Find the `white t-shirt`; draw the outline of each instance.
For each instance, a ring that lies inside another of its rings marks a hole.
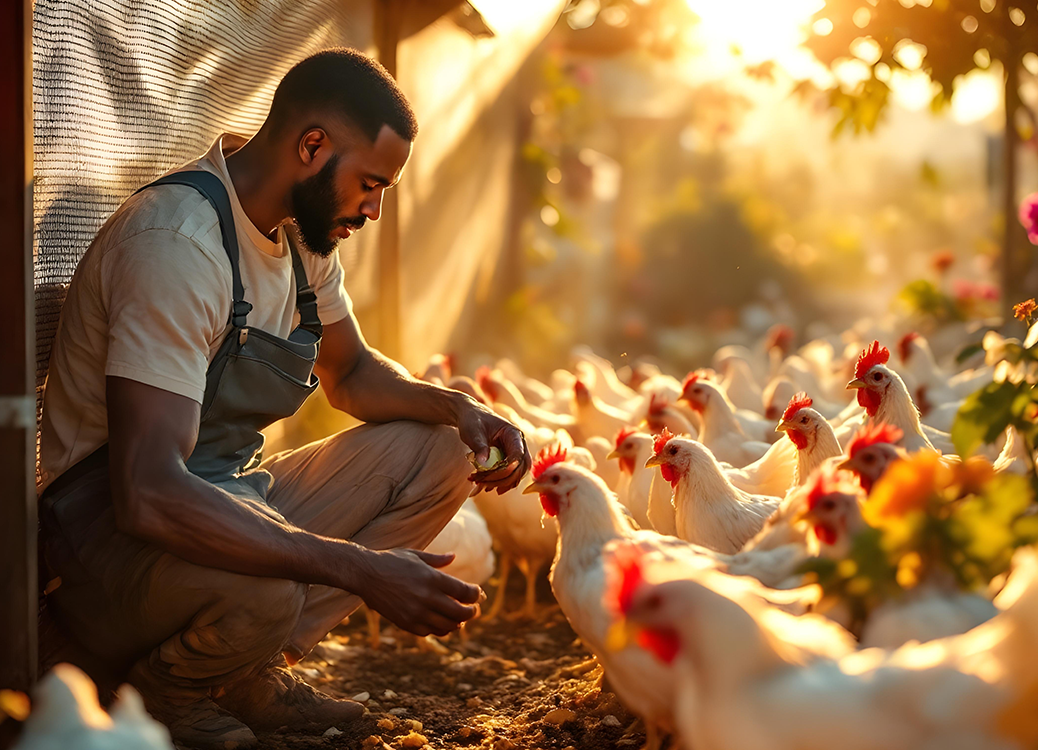
[[[108,440],[105,377],[109,375],[131,379],[202,402],[208,365],[228,330],[232,296],[232,277],[216,211],[198,191],[186,186],[152,187],[128,198],[105,223],[76,268],[63,308],[49,366],[41,428],[41,488]],[[253,305],[246,324],[285,338],[298,323],[291,256],[285,230],[278,230],[278,242],[272,242],[257,229],[241,208],[223,158],[245,143],[239,136],[225,135],[218,138],[206,155],[175,170],[202,168],[217,174],[229,190],[238,238],[241,274],[246,300]],[[336,253],[325,259],[300,248],[306,275],[317,296],[319,317],[326,326],[350,315],[352,304],[343,286],[343,269]]]

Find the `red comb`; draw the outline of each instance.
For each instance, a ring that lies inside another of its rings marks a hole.
[[[449,353],[444,354],[445,362],[449,373],[452,375],[456,372],[457,366],[457,359],[456,354],[452,352],[447,352]]]
[[[618,450],[623,442],[629,437],[637,432],[637,429],[632,427],[625,427],[619,431],[615,439],[615,446]]]
[[[911,343],[916,339],[920,338],[920,333],[912,331],[903,336],[898,343],[899,356],[902,362],[903,363],[907,363],[911,352],[910,347]]]
[[[499,395],[498,385],[493,378],[489,366],[482,366],[475,372],[475,378],[480,388],[483,392],[492,402],[496,401]]]
[[[792,345],[795,335],[793,329],[787,325],[782,324],[778,324],[771,327],[767,334],[767,338],[766,349],[779,348],[785,353],[789,351]]]
[[[814,509],[819,501],[824,497],[830,494],[841,491],[843,485],[836,476],[834,472],[825,468],[820,468],[809,478],[807,486],[808,487],[807,506],[809,510]]]
[[[871,423],[859,430],[854,437],[848,447],[848,456],[853,459],[860,451],[870,446],[880,443],[886,443],[895,444],[900,441],[903,436],[903,431],[896,426],[886,423]]]
[[[567,452],[565,448],[560,445],[544,447],[537,455],[533,463],[532,474],[534,481],[538,481],[545,471],[553,465],[566,461],[567,457]]]
[[[685,378],[682,382],[681,388],[683,393],[687,390],[689,386],[697,382],[700,377],[699,373],[692,371]]]
[[[577,400],[581,402],[586,402],[590,397],[590,391],[587,386],[579,377],[574,383],[574,393]]]
[[[804,392],[799,392],[792,397],[782,417],[783,420],[790,420],[801,409],[811,407],[814,401]]]
[[[611,607],[617,613],[624,615],[630,610],[636,590],[645,581],[640,560],[641,555],[634,545],[625,544],[614,551],[612,573],[606,594],[607,605]]]
[[[889,361],[890,353],[886,347],[882,347],[878,341],[874,341],[869,346],[864,349],[858,357],[855,369],[855,377],[859,379],[863,378],[871,368],[879,364],[885,364]]]
[[[669,401],[666,396],[662,396],[655,394],[651,394],[648,412],[651,415],[660,415],[669,405]]]
[[[654,451],[655,455],[659,455],[667,444],[674,436],[666,426],[662,432],[654,436]]]

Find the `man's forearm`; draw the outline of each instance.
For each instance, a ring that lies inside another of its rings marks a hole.
[[[368,348],[359,358],[353,369],[336,383],[329,393],[329,399],[333,406],[365,422],[377,423],[405,419],[432,424],[444,424],[456,426],[460,412],[471,399],[465,394],[415,379],[400,365],[374,349]]]
[[[120,520],[124,530],[192,563],[248,575],[283,578],[311,584],[323,584],[356,592],[367,575],[369,551],[348,541],[316,535],[291,525],[260,504],[241,499],[191,474],[185,469],[170,471],[168,476],[136,490],[134,518]]]

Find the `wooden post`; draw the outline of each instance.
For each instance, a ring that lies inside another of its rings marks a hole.
[[[384,192],[379,223],[378,309],[379,313],[379,349],[389,357],[399,359],[403,357],[401,327],[402,323],[401,266],[399,212],[399,187]],[[382,0],[375,5],[375,33],[379,60],[392,76],[397,77],[397,52],[404,9],[401,0]]]
[[[0,4],[0,165],[0,222],[5,228],[4,242],[0,242],[0,436],[0,568],[4,581],[3,597],[0,601],[0,688],[28,689],[36,679],[38,594],[36,546],[37,532],[35,477],[36,437],[34,364],[35,353],[32,233],[32,153],[31,0],[14,0]]]

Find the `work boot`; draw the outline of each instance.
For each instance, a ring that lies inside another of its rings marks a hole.
[[[313,688],[286,668],[271,664],[252,677],[244,678],[217,693],[216,702],[258,732],[272,732],[282,728],[297,732],[322,733],[332,726],[338,726],[352,722],[364,713],[363,705],[350,700],[336,699]]]
[[[185,706],[149,702],[145,698],[145,705],[154,718],[167,726],[176,745],[205,750],[243,750],[257,746],[257,738],[251,729],[208,698],[202,698]]]

